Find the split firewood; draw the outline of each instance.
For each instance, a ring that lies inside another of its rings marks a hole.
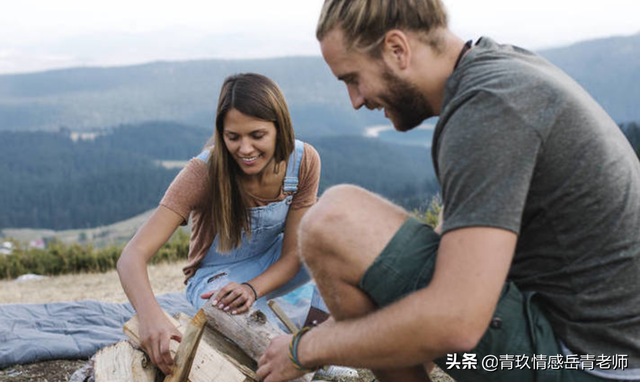
[[[248,377],[255,379],[255,371],[257,368],[257,363],[235,344],[211,327],[207,327],[204,333],[201,341],[215,350],[233,364]],[[179,313],[176,318],[182,326],[185,326],[191,318],[183,313]]]
[[[165,377],[164,382],[188,382],[188,378],[203,334],[205,329],[206,322],[206,318],[203,311],[199,310],[194,317],[183,326],[185,329],[178,349],[174,357],[174,365],[170,374]]]
[[[200,341],[188,379],[191,382],[208,382],[212,381],[221,382],[250,382],[255,381],[255,371],[247,367],[243,368],[237,367],[237,362],[232,362],[225,356],[208,344],[207,341]],[[139,330],[139,323],[136,315],[131,320],[126,323],[123,329],[124,333],[135,343],[139,345],[140,341],[138,336]],[[181,333],[184,333],[185,327],[180,323],[167,314],[168,317]],[[170,345],[171,351],[174,356],[179,346],[177,342],[171,341]],[[203,339],[207,336],[203,333]],[[208,330],[209,329],[205,329],[205,334]]]
[[[154,366],[146,362],[146,356],[142,351],[135,349],[127,340],[123,340],[104,348],[98,351],[95,356],[94,369],[94,373],[95,382],[123,382],[127,381],[146,382],[153,382],[156,380],[157,370]]]

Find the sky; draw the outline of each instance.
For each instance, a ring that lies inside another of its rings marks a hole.
[[[150,0],[0,0],[0,74],[32,72],[66,67],[127,65],[162,60],[182,60],[212,58],[236,59],[243,58],[260,58],[299,55],[321,55],[315,36],[315,27],[323,0],[184,0],[180,1]],[[444,0],[450,16],[450,28],[463,39],[475,39],[484,35],[503,43],[511,43],[534,50],[567,45],[583,40],[640,33],[640,0]]]

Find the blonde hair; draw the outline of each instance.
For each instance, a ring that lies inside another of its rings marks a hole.
[[[217,108],[214,137],[214,144],[209,161],[209,169],[212,186],[212,216],[218,243],[217,251],[224,253],[241,246],[243,228],[249,238],[251,234],[251,215],[248,210],[248,202],[240,180],[241,170],[226,147],[223,137],[225,117],[230,110],[235,109],[245,115],[274,123],[276,130],[276,138],[274,160],[276,165],[289,157],[295,146],[295,139],[289,111],[283,94],[274,81],[264,76],[251,73],[228,76],[222,85]]]
[[[437,34],[431,33],[432,31],[447,27],[447,13],[441,0],[325,0],[318,23],[316,31],[316,36],[319,41],[323,40],[329,32],[337,28],[342,30],[346,47],[350,49],[355,47],[367,49],[372,57],[380,57],[380,47],[385,35],[389,30],[396,29],[415,32],[427,43],[434,47],[437,51],[441,51],[443,43]]]

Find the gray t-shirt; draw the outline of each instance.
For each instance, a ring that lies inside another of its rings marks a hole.
[[[556,334],[576,354],[628,354],[629,367],[640,367],[640,164],[633,150],[616,124],[582,88],[560,70],[535,54],[513,46],[499,45],[487,38],[482,38],[447,81],[441,114],[434,136],[433,159],[442,189],[445,208],[443,232],[465,227],[479,226],[503,228],[518,234],[517,248],[508,277],[523,291],[536,291]]]

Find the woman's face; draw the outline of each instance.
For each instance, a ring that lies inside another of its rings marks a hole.
[[[227,112],[223,122],[223,138],[226,146],[229,152],[245,174],[250,176],[262,173],[266,167],[270,165],[275,151],[277,133],[274,123],[262,120],[243,114],[236,109],[232,109]]]

